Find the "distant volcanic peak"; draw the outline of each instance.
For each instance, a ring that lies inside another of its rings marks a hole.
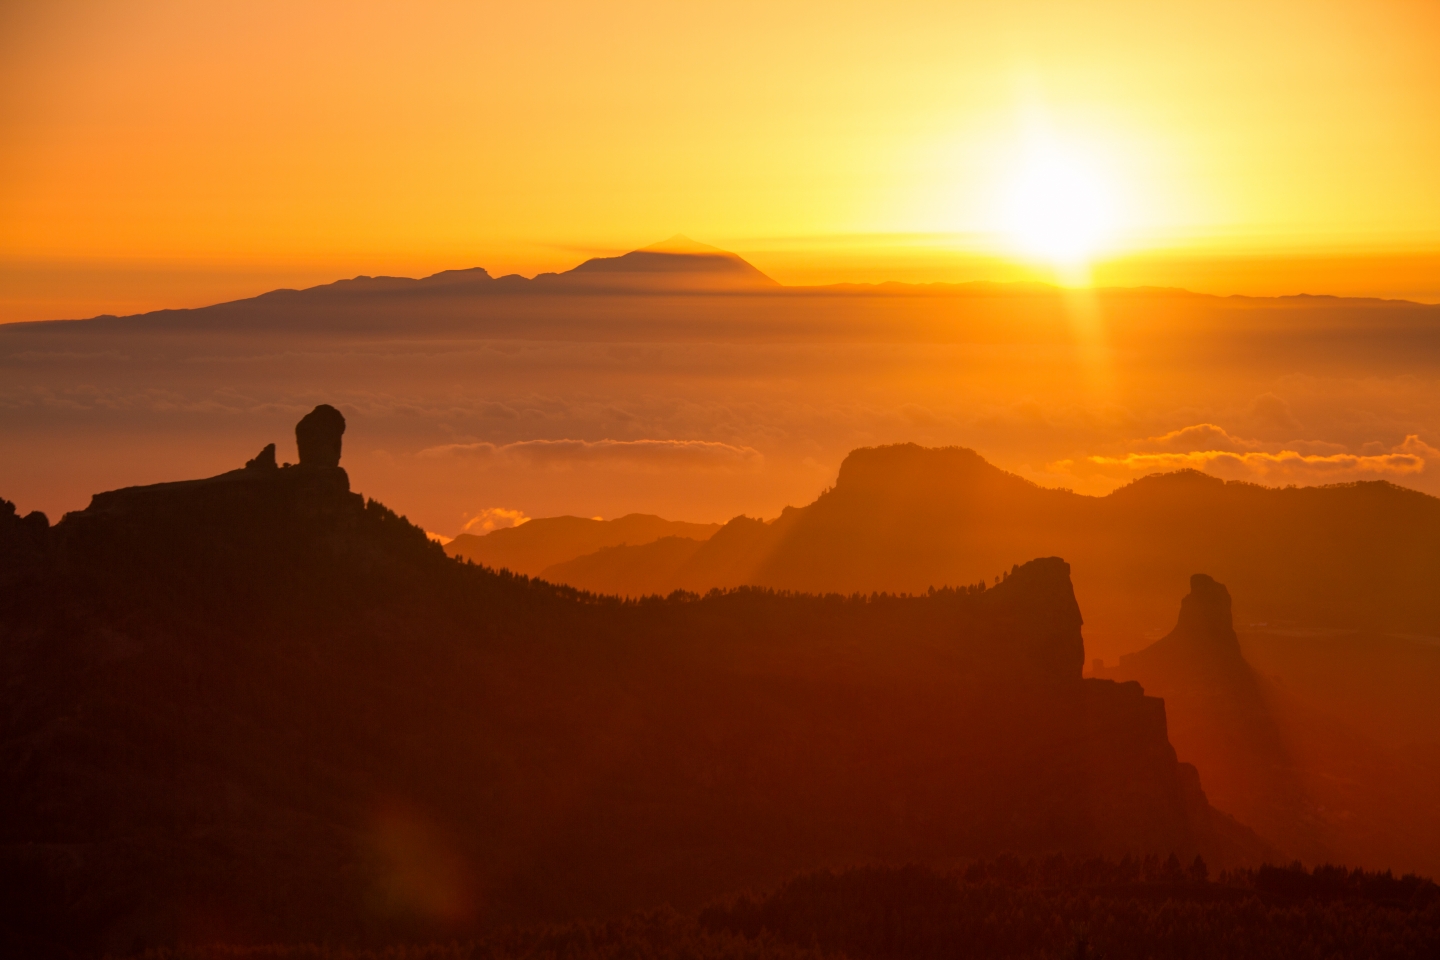
[[[428,287],[439,287],[489,281],[493,279],[487,270],[481,267],[445,270],[416,281],[421,285]]]
[[[343,293],[404,292],[477,283],[487,283],[493,279],[483,267],[446,270],[420,279],[401,277],[363,275],[310,288],[305,292],[320,291]]]
[[[638,252],[653,252],[675,254],[704,254],[731,257],[735,255],[716,247],[698,242],[682,234],[676,234],[671,237],[656,243],[640,248]]]
[[[678,235],[660,243],[615,257],[592,258],[560,276],[613,283],[639,280],[647,285],[663,285],[668,287],[725,288],[768,287],[779,286],[774,281],[736,254],[698,243]]]
[[[640,250],[614,257],[589,259],[569,272],[573,273],[723,273],[767,278],[747,262],[735,255],[723,253],[680,253]]]

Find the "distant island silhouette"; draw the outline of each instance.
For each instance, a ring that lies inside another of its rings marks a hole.
[[[566,279],[592,281],[602,276],[621,286],[649,285],[708,291],[777,288],[778,284],[736,254],[695,242],[680,234],[665,241],[615,257],[593,258],[562,274],[553,275],[556,280]]]
[[[761,312],[766,333],[874,336],[873,318],[852,316],[859,301],[912,301],[902,312],[920,315],[917,330],[887,330],[893,336],[934,335],[935,300],[966,299],[985,316],[999,316],[1030,331],[1068,337],[1069,295],[1060,287],[1031,281],[837,283],[817,286],[783,286],[737,254],[677,235],[664,241],[621,254],[589,258],[567,271],[494,276],[483,267],[449,269],[421,278],[363,275],[303,289],[276,289],[254,297],[200,308],[159,310],[120,319],[109,315],[64,324],[124,320],[127,330],[163,330],[200,321],[211,330],[237,329],[254,330],[304,319],[309,332],[365,331],[396,322],[393,312],[403,306],[408,322],[444,330],[484,322],[496,333],[534,324],[524,301],[537,297],[568,301],[573,311],[549,307],[543,322],[550,336],[579,324],[595,332],[594,298],[687,297],[692,309],[709,299],[728,311],[730,295],[752,297],[748,310]],[[1254,325],[1255,310],[1273,312],[1283,327],[1296,308],[1317,313],[1333,326],[1337,317],[1348,319],[1357,312],[1386,317],[1385,322],[1369,324],[1370,350],[1376,349],[1375,337],[1402,337],[1434,349],[1433,326],[1440,304],[1304,295],[1280,297],[1222,297],[1174,288],[1138,287],[1097,290],[1116,319],[1130,315],[1117,329],[1154,332],[1147,306],[1159,304],[1188,321],[1212,313],[1246,319],[1249,335],[1272,335],[1275,331]],[[26,328],[37,331],[62,320],[1,324],[0,331]],[[499,307],[503,315],[477,317],[465,305],[473,302],[488,314]],[[829,310],[830,330],[810,314]],[[1170,337],[1184,334],[1171,316]],[[893,309],[884,309],[884,321],[894,324]],[[626,328],[632,335],[645,329],[644,323]],[[850,303],[836,316],[836,299]],[[730,333],[739,332],[731,316]]]

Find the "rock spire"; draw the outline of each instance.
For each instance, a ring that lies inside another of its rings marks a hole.
[[[296,439],[301,467],[338,467],[341,455],[342,436],[346,428],[345,417],[335,408],[327,404],[320,404],[296,424]]]

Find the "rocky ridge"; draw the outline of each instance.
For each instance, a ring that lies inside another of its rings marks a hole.
[[[859,862],[946,862],[1008,850],[1199,855],[1216,865],[1262,858],[1268,847],[1208,804],[1194,768],[1178,762],[1166,736],[1165,706],[1133,684],[1081,679],[1081,617],[1065,562],[1055,557],[1018,565],[996,587],[935,590],[918,597],[788,595],[754,589],[626,603],[453,561],[404,518],[352,492],[338,457],[341,420],[319,413],[329,432],[301,443],[301,463],[276,467],[273,452],[219,477],[103,493],[53,527],[0,514],[0,681],[8,704],[0,720],[0,875],[15,894],[0,909],[8,945],[31,955],[89,955],[178,942],[326,941],[371,944],[452,936],[503,923],[604,915],[667,902],[684,907],[811,868]]]

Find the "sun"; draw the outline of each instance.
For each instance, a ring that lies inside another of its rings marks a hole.
[[[1091,261],[1106,248],[1116,229],[1116,208],[1113,192],[1100,172],[1079,153],[1052,142],[1030,143],[1015,165],[1003,190],[999,224],[1015,252],[1025,258],[1049,262],[1064,276],[1073,277],[1085,271]]]

